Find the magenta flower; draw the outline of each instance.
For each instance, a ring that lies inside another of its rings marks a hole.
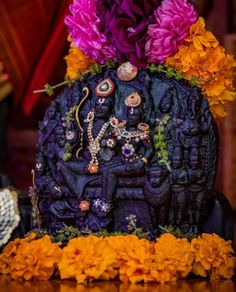
[[[147,58],[145,55],[145,46],[148,28],[149,23],[154,23],[154,18],[153,13],[161,0],[98,0],[96,1],[97,13],[101,21],[103,32],[114,47],[115,47],[118,54],[118,58],[120,62],[129,61],[138,67],[146,67],[147,62]]]
[[[148,58],[148,63],[163,63],[166,59],[168,57],[172,56],[177,53],[179,47],[188,34],[190,26],[197,21],[197,13],[195,10],[193,5],[186,0],[164,0],[159,8],[154,12],[156,23],[154,24],[150,24],[148,30],[147,42],[145,48],[145,53]]]
[[[86,55],[102,65],[105,61],[113,59],[113,60],[117,59],[116,56],[115,50],[109,43],[107,39],[103,33],[101,33],[101,23],[99,19],[96,14],[96,6],[95,4],[96,0],[74,0],[73,4],[70,7],[70,11],[72,15],[67,16],[65,19],[65,24],[67,25],[69,33],[72,39],[73,44],[86,54]]]

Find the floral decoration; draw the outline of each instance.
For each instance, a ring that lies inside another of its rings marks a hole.
[[[95,280],[109,280],[115,278],[118,272],[117,267],[116,255],[112,248],[105,239],[91,235],[86,237],[77,238],[70,240],[67,246],[63,249],[62,258],[58,266],[60,273],[61,279],[75,279],[79,283],[84,283],[89,282]]]
[[[56,265],[59,261],[61,256],[61,250],[59,247],[59,243],[52,243],[50,237],[46,235],[40,239],[29,241],[25,241],[21,243],[14,258],[12,259],[11,264],[11,276],[13,279],[36,280],[48,280],[53,274],[55,270]]]
[[[162,283],[185,278],[191,273],[203,277],[209,276],[211,278],[217,279],[224,278],[228,279],[233,276],[236,265],[236,261],[231,243],[230,241],[226,241],[215,234],[204,234],[196,238],[189,240],[185,238],[178,238],[168,232],[162,235],[154,241],[139,237],[133,234],[127,235],[114,235],[110,234],[87,235],[73,231],[75,238],[70,238],[66,246],[60,249],[60,243],[53,243],[49,236],[44,234],[38,239],[34,233],[23,239],[18,239],[10,243],[4,248],[3,252],[0,256],[0,274],[9,274],[13,279],[36,280],[46,280],[53,276],[58,270],[60,274],[60,279],[74,279],[79,283],[84,284],[96,280],[106,280],[119,279],[123,282],[138,283],[142,282],[147,283],[151,282]]]
[[[87,56],[80,50],[74,45],[71,42],[69,53],[65,58],[67,65],[67,71],[66,76],[71,79],[74,80],[75,80],[83,73],[89,70],[89,67],[95,63],[96,62]]]
[[[192,270],[192,266],[194,258],[194,254],[191,248],[191,243],[185,238],[176,238],[173,234],[166,233],[159,238],[154,245],[154,257],[151,263],[150,271],[151,277],[154,282],[161,282],[174,281],[178,279],[185,278]]]
[[[88,201],[84,200],[80,202],[79,207],[81,211],[85,212],[89,210],[90,205]]]
[[[18,238],[13,241],[10,241],[3,250],[3,251],[0,255],[0,274],[4,274],[5,275],[10,273],[11,271],[11,265],[13,260],[16,255],[21,244],[22,244],[25,242],[29,242],[35,238],[37,234],[33,233],[29,233],[31,234],[23,239]]]
[[[160,1],[158,0],[120,0],[116,1],[106,0],[96,2],[97,10],[102,25],[103,31],[109,41],[116,49],[118,54],[118,58],[120,62],[129,61],[134,65],[141,67],[145,67],[147,63],[147,59],[145,55],[145,47],[148,25],[153,22],[154,18],[152,14],[155,8]]]
[[[107,240],[115,251],[117,260],[119,264],[119,279],[123,282],[129,282],[133,283],[144,282],[146,283],[149,282],[150,276],[149,277],[150,272],[149,265],[152,260],[152,255],[153,245],[148,240],[144,239],[140,239],[135,235],[124,236],[120,236],[108,237]]]
[[[165,62],[165,66],[171,66],[177,70],[181,71],[186,78],[191,78],[194,76],[199,82],[205,96],[208,100],[213,114],[216,118],[222,118],[226,115],[225,111],[225,107],[228,102],[232,101],[236,98],[236,94],[233,90],[233,69],[236,65],[234,58],[230,55],[226,54],[224,48],[219,45],[219,43],[213,34],[205,29],[205,24],[204,19],[200,17],[196,23],[191,26],[189,35],[185,38],[184,42],[180,47],[178,52],[173,56],[168,58]]]
[[[102,64],[106,61],[110,59],[116,59],[116,54],[114,49],[109,43],[106,37],[101,31],[101,22],[96,13],[95,0],[74,0],[73,4],[70,6],[70,10],[71,14],[65,18],[65,23],[68,27],[69,34],[72,39],[72,43],[78,48],[85,54],[100,64]]]
[[[213,34],[205,29],[205,22],[201,17],[197,18],[197,14],[192,3],[186,0],[140,0],[118,0],[114,1],[108,0],[75,0],[71,6],[71,15],[67,16],[65,21],[68,27],[72,43],[67,60],[67,76],[73,79],[79,77],[78,73],[86,71],[91,63],[94,68],[90,67],[89,70],[100,72],[98,65],[93,63],[103,64],[108,61],[117,60],[121,62],[128,61],[139,68],[149,67],[152,72],[156,69],[152,66],[157,66],[157,73],[166,72],[166,77],[189,80],[191,85],[196,85],[201,88],[204,96],[208,99],[213,116],[220,119],[226,116],[225,108],[227,104],[236,98],[233,86],[233,69],[236,65],[234,58],[226,53]]]
[[[165,136],[164,131],[166,126],[170,119],[170,116],[166,115],[161,119],[157,119],[157,123],[156,132],[153,137],[154,139],[155,154],[157,157],[159,165],[165,165],[170,172],[171,170],[169,158],[169,152],[166,141],[165,140]]]
[[[197,18],[197,14],[195,10],[193,5],[187,0],[164,0],[161,6],[154,12],[155,18],[155,23],[149,25],[148,30],[148,35],[146,44],[145,48],[145,52],[149,63],[163,63],[167,57],[172,56],[178,51],[180,45],[187,36],[189,32],[190,26],[196,22]]]
[[[230,241],[226,241],[215,234],[203,234],[197,238],[193,239],[191,245],[192,243],[192,250],[195,256],[194,259],[193,270],[194,274],[204,277],[210,276],[211,279],[216,279],[223,278],[230,279],[234,275],[235,269],[235,258],[233,255],[234,252]]]

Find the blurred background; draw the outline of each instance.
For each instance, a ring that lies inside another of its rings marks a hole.
[[[66,69],[64,58],[68,51],[67,34],[64,24],[64,17],[68,12],[69,0],[9,0],[0,2],[0,172],[8,175],[14,186],[26,193],[31,183],[31,170],[34,166],[34,160],[37,137],[38,122],[43,116],[45,110],[52,99],[45,94],[32,94],[33,90],[42,88],[47,83],[53,84],[63,81]],[[216,184],[218,190],[224,192],[236,211],[236,103],[229,106],[228,117],[219,126],[221,138],[220,151],[221,153]],[[200,14],[204,16],[207,22],[207,28],[213,32],[229,53],[236,55],[236,21],[236,0],[194,0]]]

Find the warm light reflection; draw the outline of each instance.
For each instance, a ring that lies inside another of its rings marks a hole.
[[[28,292],[26,291],[34,292],[88,292],[141,292],[171,292],[175,291],[188,292],[227,292],[234,292],[236,287],[236,283],[231,280],[201,281],[197,280],[192,280],[186,281],[186,280],[163,284],[147,284],[149,285],[126,284],[115,282],[101,282],[89,284],[86,286],[76,284],[76,282],[68,281],[61,281],[57,280],[47,281],[31,281],[26,282],[20,281],[15,281],[11,280],[9,276],[0,276],[0,291],[9,292],[15,291],[16,292]]]

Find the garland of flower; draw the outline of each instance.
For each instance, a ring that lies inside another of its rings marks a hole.
[[[60,243],[56,243],[47,235],[43,235],[41,238],[36,236],[36,233],[32,233],[23,239],[16,239],[8,244],[0,255],[0,274],[10,275],[12,279],[37,280],[49,280],[58,270],[61,279],[74,279],[79,283],[85,284],[85,283],[97,280],[107,280],[118,279],[123,282],[137,283],[142,282],[147,283],[152,282],[163,283],[187,277],[191,273],[203,277],[210,277],[211,279],[230,278],[233,276],[236,262],[230,240],[226,241],[215,234],[204,234],[189,241],[185,238],[178,238],[169,233],[165,233],[152,242],[146,239],[141,239],[134,235],[98,236],[92,235],[74,238],[69,240],[68,244],[63,248],[60,247]]]
[[[236,97],[233,86],[233,70],[236,65],[234,58],[225,52],[213,34],[205,29],[205,23],[203,19],[198,17],[193,5],[187,0],[163,0],[160,4],[159,0],[139,1],[127,0],[113,1],[105,0],[101,1],[89,0],[75,0],[70,7],[71,15],[67,16],[65,20],[72,43],[69,54],[66,58],[67,64],[67,77],[73,80],[77,79],[82,73],[88,71],[91,65],[97,64],[102,65],[107,61],[129,61],[138,67],[142,68],[161,65],[164,71],[170,72],[169,77],[176,78],[182,77],[190,80],[192,85],[200,86],[204,95],[208,99],[211,110],[215,118],[222,118],[226,115],[225,108],[228,103],[233,101]]]

